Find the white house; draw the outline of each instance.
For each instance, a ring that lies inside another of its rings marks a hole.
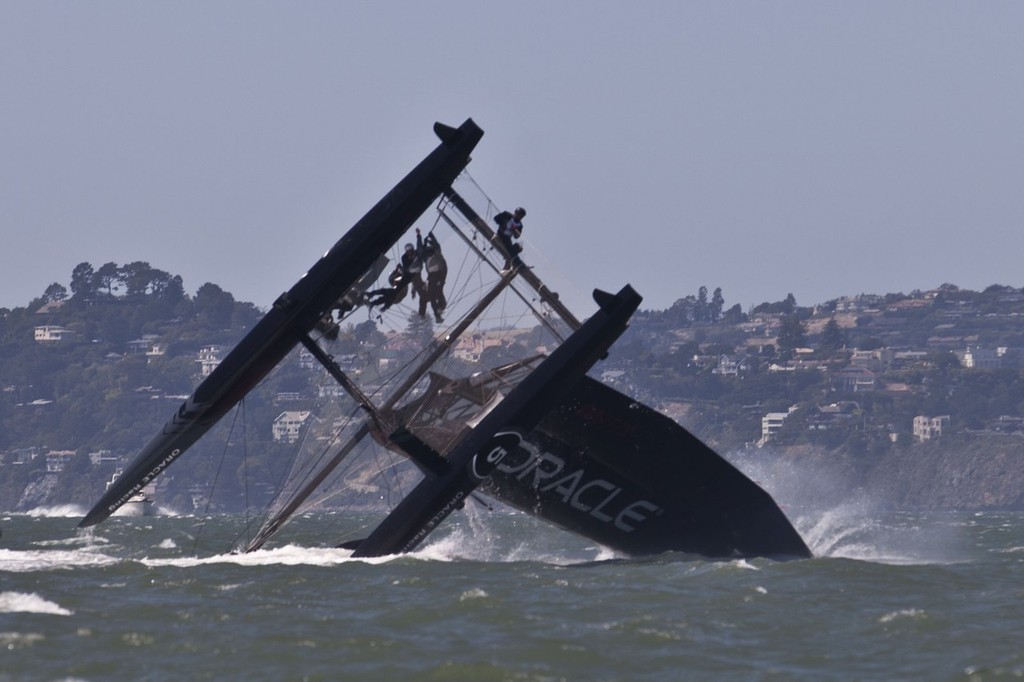
[[[767,413],[762,419],[762,434],[760,439],[757,443],[757,447],[763,447],[767,442],[773,438],[782,427],[786,419],[797,408],[794,404],[787,412]]]
[[[212,345],[201,349],[198,354],[197,360],[201,365],[201,372],[202,376],[209,376],[217,366],[221,360],[222,349],[220,346]]]
[[[750,360],[748,356],[744,355],[733,355],[723,354],[719,356],[718,364],[711,373],[726,376],[737,376],[741,373],[746,373],[750,368]]]
[[[64,341],[70,338],[74,333],[60,326],[46,325],[34,327],[34,338],[37,343],[54,343]]]
[[[46,464],[47,472],[52,473],[62,472],[65,466],[76,454],[74,450],[51,450],[46,455]]]
[[[302,427],[310,415],[310,411],[284,411],[274,421],[272,428],[274,441],[280,442],[293,443],[299,438]]]
[[[930,417],[921,415],[915,417],[913,421],[913,433],[914,437],[917,441],[922,442],[941,435],[944,427],[948,428],[950,421],[949,415],[934,417]]]
[[[963,367],[969,369],[997,369],[1001,367],[1002,363],[1000,355],[996,350],[990,349],[986,349],[975,346],[968,346],[966,350],[962,352],[956,353],[960,360]]]

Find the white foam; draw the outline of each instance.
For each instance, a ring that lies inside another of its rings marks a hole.
[[[120,563],[123,559],[110,556],[88,549],[50,549],[19,551],[0,549],[0,571],[6,571],[18,573],[53,570],[62,570],[108,566]]]
[[[513,546],[502,547],[489,532],[481,532],[478,527],[471,530],[456,528],[447,534],[429,542],[409,556],[419,559],[445,562],[464,560],[486,562],[536,562],[562,566],[617,558],[615,553],[600,546],[593,546],[583,551],[585,555],[573,556],[562,546],[555,552],[542,550],[529,540]]]
[[[899,619],[906,619],[919,620],[927,617],[927,614],[922,610],[914,608],[908,608],[887,613],[879,618],[879,622],[883,624],[890,623]]]
[[[82,516],[87,512],[84,508],[77,505],[67,504],[65,505],[58,505],[46,507],[38,507],[27,512],[26,515],[30,517],[55,518],[65,518]]]
[[[69,616],[74,613],[34,593],[0,592],[0,613],[34,613]]]
[[[460,602],[464,602],[470,600],[483,599],[489,597],[488,593],[484,590],[480,588],[472,588],[465,591],[460,595],[459,600]]]
[[[313,548],[289,545],[278,548],[264,549],[249,553],[225,553],[205,557],[143,558],[140,562],[148,566],[163,566],[190,567],[215,564],[232,564],[244,566],[290,565],[332,566],[351,561],[351,550],[335,548]]]
[[[246,553],[225,552],[209,556],[148,557],[139,560],[142,564],[152,567],[166,566],[191,567],[218,564],[231,564],[243,566],[303,565],[314,566],[331,566],[354,562],[373,564],[382,564],[398,560],[449,562],[465,560],[488,562],[509,562],[532,561],[557,565],[566,565],[615,558],[615,554],[600,546],[592,546],[581,551],[580,556],[571,556],[565,551],[545,552],[531,546],[528,541],[511,547],[496,547],[488,535],[457,528],[429,541],[412,553],[363,558],[352,558],[353,550],[330,547],[308,547],[289,545]],[[167,539],[158,544],[158,549],[175,549],[177,544]]]

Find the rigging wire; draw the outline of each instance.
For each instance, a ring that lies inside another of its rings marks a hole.
[[[250,505],[249,486],[249,474],[248,470],[249,462],[247,443],[247,424],[245,408],[245,401],[243,400],[239,405],[242,421],[242,430],[243,468],[244,494],[245,522],[244,527],[248,528],[249,509]]]
[[[231,425],[228,432],[228,435],[224,442],[224,446],[212,481],[208,489],[206,503],[202,514],[200,518],[199,528],[196,533],[195,539],[193,543],[193,556],[197,555],[197,550],[200,538],[205,527],[206,522],[209,518],[209,510],[212,503],[214,492],[217,488],[222,467],[226,458],[228,449],[230,447],[231,437],[237,423],[241,407],[245,402],[245,398],[242,399],[233,411],[234,413]]]
[[[331,437],[324,439],[319,435],[323,430],[312,428],[315,424],[304,430],[304,436],[296,451],[297,455],[289,473],[282,478],[279,487],[282,491],[265,508],[256,541],[250,541],[249,548],[258,540],[260,546],[286,524],[292,514],[282,517],[280,513],[298,503],[310,509],[336,495],[337,491],[327,490],[318,499],[305,499],[315,490],[308,487],[315,482],[316,489],[332,488],[336,487],[335,481],[344,479],[356,466],[355,461],[346,454],[340,460],[333,456],[325,461],[346,432],[356,424],[356,415],[362,415],[361,406],[355,405],[341,419],[332,421],[332,425],[340,421],[338,428],[331,426]],[[308,456],[299,456],[310,441],[323,439],[323,443]],[[331,402],[327,393],[317,390],[322,399],[314,407],[314,412],[320,414],[324,404]],[[321,376],[321,388],[328,379],[328,373]],[[317,416],[316,420],[326,423],[329,417]],[[338,471],[330,471],[344,461],[345,465]],[[353,446],[365,447],[350,440]]]
[[[317,481],[318,495],[305,500],[306,508],[320,505],[360,485],[367,475],[383,484],[388,493],[381,498],[390,508],[394,491],[403,498],[405,474],[401,472],[403,466],[419,472],[410,460],[374,443],[371,437],[365,445],[352,442],[351,457],[346,454],[336,461],[329,453],[338,446],[343,434],[354,424],[358,406],[343,417],[340,428],[332,428],[333,436],[324,440],[306,456],[296,458],[287,474],[282,476],[281,493],[266,505],[263,524],[265,529],[274,507],[279,512],[286,509],[293,500],[313,493],[302,484]],[[437,335],[432,320],[420,322],[417,308],[425,303],[410,297],[383,310],[367,306],[367,318],[377,329],[421,339],[420,349],[405,361],[379,374],[381,367],[376,368],[373,396],[383,395],[389,387],[400,385],[438,349],[437,344],[445,342],[445,331]],[[450,201],[442,194],[429,234],[433,234],[443,219],[470,248],[461,250],[462,256],[455,268],[449,267],[450,278],[446,285],[450,311],[466,301],[480,301],[482,293],[495,287],[494,278],[488,276],[488,268],[498,275],[500,269],[493,261],[494,256],[505,257],[475,229],[466,230],[472,236],[467,236],[445,211]],[[488,329],[501,340],[502,345],[513,345],[520,323],[532,316],[559,341],[564,340],[564,331],[551,322],[554,317],[551,307],[537,295],[527,296],[511,285],[491,307],[492,315],[480,315],[473,323],[476,329]],[[373,469],[359,472],[360,480],[349,480],[367,446],[372,450]],[[442,372],[453,363],[460,364],[452,346],[438,359]],[[486,215],[490,218],[496,206],[467,172],[461,175],[476,187],[487,203]],[[399,239],[389,248],[393,262],[400,263],[400,248],[407,240]],[[422,389],[425,378],[405,395],[404,400],[414,400]],[[305,451],[315,429],[306,428],[299,449]],[[360,353],[365,363],[370,366],[374,351],[368,348]],[[338,321],[349,320],[353,312],[363,306],[358,305],[352,310],[339,313]],[[448,323],[467,318],[468,312]],[[455,218],[465,226],[464,218]],[[519,309],[513,305],[518,298]],[[318,404],[318,416],[323,405]],[[322,344],[330,339],[320,338]]]
[[[313,479],[323,467],[325,458],[340,438],[346,427],[353,422],[360,410],[359,405],[352,407],[347,417],[342,417],[342,428],[332,429],[333,436],[326,440],[307,457],[300,457],[300,453],[305,449],[310,438],[316,439],[315,430],[311,427],[304,430],[303,437],[296,447],[292,465],[288,471],[283,471],[278,486],[279,494],[267,503],[259,517],[261,525],[257,535],[261,534],[266,530],[269,519],[290,504],[303,488],[305,484]]]

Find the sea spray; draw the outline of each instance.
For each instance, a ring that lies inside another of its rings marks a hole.
[[[0,592],[0,613],[34,613],[67,616],[72,616],[73,612],[35,593],[5,592]]]
[[[955,529],[945,526],[932,526],[924,530],[906,521],[907,517],[891,510],[890,502],[874,490],[854,487],[839,466],[831,466],[818,460],[785,458],[765,449],[755,457],[745,451],[731,455],[730,461],[765,489],[783,509],[815,556],[864,560],[895,564],[940,563],[955,562],[960,551],[960,536]]]
[[[84,507],[72,504],[62,504],[64,505],[43,506],[37,507],[30,510],[25,513],[29,517],[56,518],[65,518],[78,517],[84,515],[85,511]]]

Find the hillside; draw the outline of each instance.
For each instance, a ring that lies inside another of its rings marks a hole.
[[[1023,456],[1024,388],[1020,360],[1024,343],[1024,291],[996,284],[979,293],[945,285],[932,291],[845,297],[806,308],[792,298],[743,310],[726,306],[721,290],[682,297],[669,309],[639,311],[626,334],[595,372],[611,384],[662,409],[721,452],[755,463],[786,462],[794,479],[825,473],[848,493],[867,490],[890,507],[912,509],[1024,509],[1024,478],[1017,458]],[[178,278],[144,263],[92,265],[82,262],[71,275],[71,292],[58,283],[24,307],[0,311],[0,510],[17,511],[53,504],[91,504],[115,470],[130,460],[208,370],[219,349],[228,348],[259,319],[261,311],[209,282],[189,296]],[[264,495],[286,457],[288,445],[271,436],[271,424],[283,411],[306,409],[315,393],[316,373],[297,359],[284,363],[248,400],[245,448],[228,439],[229,424],[196,446],[191,467],[178,466],[163,484],[162,503],[187,512],[219,466],[228,494],[224,509],[240,506],[246,494]],[[370,320],[341,331],[340,340],[351,371],[368,371],[404,346],[388,342]]]

